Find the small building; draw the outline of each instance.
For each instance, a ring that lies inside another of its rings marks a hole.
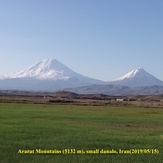
[[[123,102],[125,100],[121,98],[119,98],[115,100],[118,102]]]

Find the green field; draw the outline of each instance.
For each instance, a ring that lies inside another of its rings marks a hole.
[[[161,163],[163,159],[163,109],[159,108],[147,108],[125,107],[93,106],[58,105],[38,104],[27,104],[5,103],[0,103],[0,163],[38,163],[36,162],[44,163],[61,163],[67,162],[71,163],[96,162],[127,163]],[[50,154],[36,153],[37,148],[44,152],[48,150],[56,151],[55,149],[63,153],[59,154],[54,153]],[[24,152],[34,151],[34,153],[28,154],[20,154],[25,150]],[[119,153],[119,149],[126,150],[122,152],[128,152],[127,154]],[[118,152],[116,155],[110,152],[112,149]],[[102,154],[102,149],[108,152],[107,154]]]

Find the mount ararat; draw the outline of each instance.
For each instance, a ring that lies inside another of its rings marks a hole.
[[[147,72],[142,68],[135,69],[123,76],[114,81],[106,82],[84,76],[73,71],[66,66],[60,62],[54,59],[47,59],[30,66],[30,67],[18,72],[9,74],[10,75],[5,75],[0,77],[0,90],[15,90],[38,91],[51,91],[66,90],[79,93],[99,93],[115,95],[116,94],[135,94],[133,93],[140,94],[158,94],[163,93],[163,82]]]
[[[96,84],[104,84],[104,82],[102,81],[83,76],[73,71],[57,60],[55,59],[47,59],[37,63],[30,67],[18,72],[7,75],[1,76],[0,81],[0,89],[3,90],[17,90],[38,91],[53,91],[62,90],[66,88],[70,88],[89,85]]]

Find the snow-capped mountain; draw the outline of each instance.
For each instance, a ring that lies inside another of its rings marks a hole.
[[[60,62],[55,59],[48,59],[41,61],[30,67],[26,69],[16,73],[12,73],[5,77],[8,78],[33,78],[47,80],[47,79],[58,80],[66,80],[72,77],[79,76],[81,76],[80,75],[74,72]]]
[[[2,77],[0,81],[0,89],[8,89],[29,90],[46,91],[53,90],[51,91],[63,89],[69,87],[73,87],[89,85],[94,84],[103,84],[104,82],[102,81],[83,76],[73,71],[60,62],[54,59],[46,59],[31,66],[19,72],[13,73],[10,74]]]
[[[123,76],[117,79],[113,82],[115,84],[129,86],[144,86],[159,85],[163,85],[163,82],[147,72],[142,68],[137,68],[139,69],[135,69],[131,71]]]
[[[121,95],[138,94],[142,95],[149,94],[163,94],[163,82],[147,72],[142,68],[138,68],[131,71],[125,75],[115,80],[116,81],[107,82],[107,85],[93,85],[85,86],[74,88],[65,89],[66,91],[70,91],[75,93],[84,94],[98,94],[96,93],[111,95]]]
[[[132,93],[136,92],[141,93],[141,91],[147,88],[152,92],[160,93],[159,89],[163,87],[152,87],[155,85],[159,86],[163,86],[163,82],[147,72],[142,68],[135,69],[123,76],[114,81],[110,82],[106,82],[99,80],[94,79],[84,76],[73,71],[66,66],[60,62],[54,59],[46,59],[31,66],[21,71],[0,77],[0,90],[16,90],[39,91],[56,91],[60,90],[67,89],[71,91],[78,91],[78,93],[83,92],[88,93],[92,93],[97,92],[107,94],[123,94]],[[149,89],[150,85],[152,89]],[[139,89],[139,91],[136,90]]]

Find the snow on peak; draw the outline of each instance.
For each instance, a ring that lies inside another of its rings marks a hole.
[[[42,61],[37,63],[30,67],[26,69],[16,73],[12,73],[5,77],[8,78],[24,78],[31,77],[39,79],[51,79],[56,80],[60,79],[65,80],[69,79],[69,77],[73,75],[76,72],[74,72],[64,65],[57,60],[55,59],[46,59]]]
[[[142,68],[139,68],[135,69],[131,71],[123,76],[115,80],[117,80],[118,81],[126,79],[131,79],[135,77],[136,76],[141,74],[142,75],[146,73],[148,73]]]
[[[125,75],[121,77],[114,81],[121,85],[132,86],[141,86],[156,85],[161,85],[163,84],[162,81],[161,81],[152,75],[147,72],[142,68],[139,68],[135,69],[131,71]]]

